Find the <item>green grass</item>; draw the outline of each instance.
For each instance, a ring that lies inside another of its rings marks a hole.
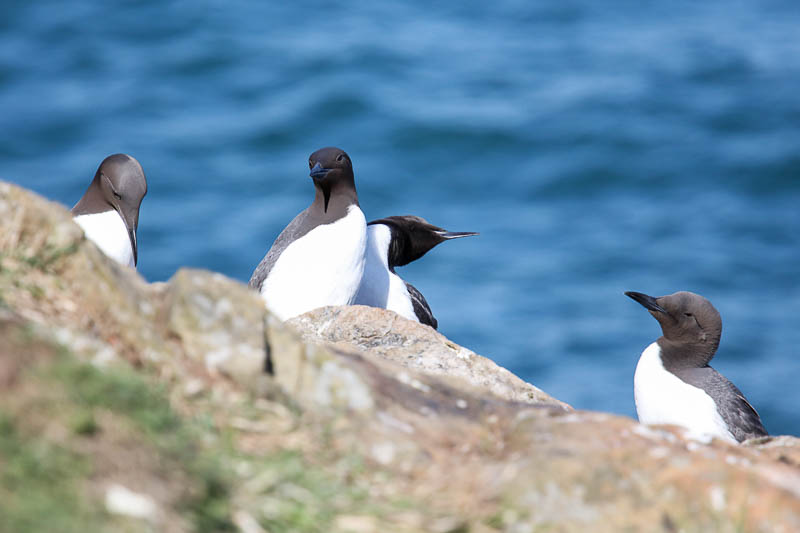
[[[123,368],[110,368],[101,370],[89,365],[62,357],[49,372],[50,376],[65,387],[75,405],[85,408],[104,408],[129,419],[136,424],[137,428],[150,437],[178,437],[181,422],[179,418],[172,410],[166,398],[166,392],[163,387],[149,383],[133,371]]]
[[[197,486],[182,504],[183,509],[190,514],[197,532],[234,531],[234,526],[230,520],[229,495],[229,479],[224,473],[221,459],[217,455],[226,451],[203,449],[200,444],[202,435],[210,429],[199,422],[182,420],[170,407],[165,388],[161,385],[152,383],[131,369],[115,368],[101,369],[63,357],[50,371],[50,377],[65,386],[79,413],[72,428],[78,433],[92,434],[102,429],[96,426],[94,411],[98,409],[106,409],[130,421],[158,450],[167,459],[174,462],[187,473]]]
[[[57,247],[47,244],[36,255],[30,256],[26,256],[21,258],[25,263],[34,268],[44,270],[61,258],[65,256],[74,254],[78,250],[79,242],[74,242],[69,245],[62,247]]]
[[[383,517],[402,510],[420,510],[413,502],[386,500],[370,496],[371,469],[359,454],[339,454],[332,445],[326,447],[324,435],[331,437],[330,428],[318,427],[309,432],[309,438],[319,437],[317,452],[311,458],[296,450],[282,450],[265,453],[244,453],[236,448],[233,430],[217,428],[208,408],[196,417],[180,417],[170,406],[167,388],[146,373],[125,367],[110,366],[100,369],[80,361],[64,350],[48,358],[39,358],[38,365],[24,374],[28,400],[7,403],[18,411],[0,416],[0,531],[135,531],[148,526],[110,515],[86,488],[99,468],[85,446],[92,438],[96,449],[114,430],[131,434],[132,444],[153,455],[153,464],[174,474],[168,477],[181,486],[184,496],[175,509],[200,533],[237,530],[231,521],[233,501],[247,510],[271,533],[314,533],[331,531],[338,514]],[[57,442],[42,434],[31,434],[42,419],[67,431]],[[251,473],[244,480],[235,474],[233,466],[244,462]],[[236,411],[254,419],[262,413],[243,404]],[[259,485],[250,483],[257,478],[266,481]],[[29,422],[26,411],[36,414]]]
[[[192,420],[183,420],[171,409],[164,388],[127,368],[111,368],[100,370],[62,353],[56,360],[28,373],[26,379],[44,392],[34,397],[35,404],[55,423],[60,424],[71,432],[71,438],[92,439],[104,432],[96,415],[101,409],[111,412],[118,422],[131,427],[134,434],[143,436],[143,445],[155,449],[154,463],[181,472],[187,486],[178,510],[193,523],[195,532],[235,531],[230,518],[230,479],[223,467],[228,451],[224,443],[216,442],[214,449],[205,449],[200,444],[210,428]],[[113,524],[116,519],[105,512],[101,502],[89,500],[85,485],[93,470],[92,457],[74,451],[69,442],[55,442],[42,434],[25,434],[24,411],[15,415],[0,411],[0,532],[45,531],[69,532],[107,530],[103,525]]]
[[[171,409],[165,387],[131,369],[112,367],[102,369],[77,361],[67,353],[27,375],[60,399],[41,407],[48,416],[60,417],[74,438],[91,439],[103,434],[101,410],[112,413],[117,423],[129,424],[134,434],[142,436],[172,468],[177,468],[186,474],[192,487],[178,510],[189,518],[197,532],[235,531],[230,517],[234,478],[228,466],[237,461],[248,461],[255,474],[274,480],[261,490],[245,496],[257,510],[253,513],[270,532],[326,532],[340,512],[379,514],[378,509],[369,503],[367,490],[356,486],[351,480],[365,473],[361,457],[324,457],[324,463],[336,462],[333,469],[311,464],[297,451],[285,451],[255,456],[238,452],[228,437],[217,430],[207,416],[184,420]],[[38,436],[22,437],[11,418],[5,417],[0,422],[0,467],[4,473],[0,483],[0,531],[61,531],[93,531],[112,520],[102,508],[101,502],[88,502],[81,498],[80,486],[92,473],[92,460]]]
[[[364,500],[365,494],[344,485],[330,475],[318,468],[310,467],[299,453],[287,451],[266,458],[260,466],[272,476],[275,481],[261,493],[271,504],[262,517],[262,522],[266,529],[276,533],[293,531],[304,532],[324,531],[339,512],[339,507],[350,507]]]
[[[89,474],[90,468],[86,459],[58,445],[32,435],[25,435],[18,427],[18,421],[8,413],[0,412],[0,531],[7,532],[39,531],[82,532],[99,531],[98,526],[101,522],[98,511],[87,504],[80,496],[80,481]]]

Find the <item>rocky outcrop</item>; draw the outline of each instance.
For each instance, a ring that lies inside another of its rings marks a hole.
[[[678,428],[649,428],[622,416],[573,410],[498,366],[425,327],[382,310],[361,307],[320,309],[283,324],[266,311],[259,297],[240,283],[210,272],[182,269],[168,283],[148,284],[135,272],[109,260],[81,234],[65,209],[10,184],[0,185],[0,384],[13,392],[0,396],[0,426],[14,427],[14,434],[74,455],[93,465],[75,481],[89,520],[120,520],[112,525],[126,530],[357,531],[765,531],[800,531],[800,442],[788,436],[735,445],[717,441],[707,444],[686,440]],[[27,450],[28,446],[0,445],[0,466]],[[37,415],[50,398],[56,407],[46,417]],[[0,513],[12,516],[15,510],[0,502]],[[49,364],[78,371],[40,370]]]
[[[528,403],[545,403],[569,407],[531,384],[524,381],[492,361],[454,343],[430,327],[402,317],[390,311],[362,306],[323,307],[291,320],[287,323],[300,332],[305,341],[331,344],[341,349],[356,348],[419,372],[465,383],[479,389],[487,390],[499,398]]]

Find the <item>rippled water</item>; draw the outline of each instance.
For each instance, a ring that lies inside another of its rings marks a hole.
[[[245,281],[284,225],[312,200],[306,157],[322,145],[346,148],[354,162],[360,201],[368,219],[411,212],[454,231],[480,231],[480,237],[446,243],[401,273],[427,296],[440,322],[441,331],[575,406],[633,415],[632,375],[640,351],[660,334],[657,323],[622,291],[633,290],[659,295],[686,289],[707,295],[724,316],[724,334],[715,366],[737,384],[759,410],[770,432],[800,434],[800,281],[800,13],[793,2],[638,3],[583,0],[541,8],[522,1],[463,2],[457,7],[419,2],[264,5],[247,2],[134,2],[122,3],[4,2],[0,7],[0,175],[70,206],[80,197],[100,161],[109,153],[128,152],[143,164],[150,186],[140,217],[140,272],[150,280],[167,280],[181,265],[208,268]]]

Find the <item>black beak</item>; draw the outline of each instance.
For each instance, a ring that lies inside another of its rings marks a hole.
[[[642,293],[636,292],[628,291],[624,293],[624,294],[639,303],[643,306],[650,311],[662,313],[669,314],[666,310],[657,303],[657,299],[651,296]]]
[[[332,169],[323,168],[318,161],[310,171],[310,175],[313,179],[317,180],[325,178],[328,173]]]
[[[445,240],[457,238],[480,235],[476,232],[456,232],[442,231],[438,231],[435,233]]]
[[[138,265],[138,249],[136,235],[136,231],[138,224],[138,210],[132,210],[126,209],[120,206],[118,207],[115,206],[122,219],[126,226],[131,244],[134,258],[134,266]]]
[[[327,212],[328,205],[329,203],[331,190],[331,184],[323,181],[324,179],[331,170],[323,167],[318,161],[311,169],[310,176],[315,182],[315,186],[319,186],[322,191],[324,196],[324,212]]]
[[[133,230],[129,230],[129,237],[131,241],[134,260],[134,266],[138,265],[138,253],[137,248],[136,236]]]

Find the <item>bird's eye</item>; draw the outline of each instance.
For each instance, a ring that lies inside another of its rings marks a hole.
[[[344,155],[343,154],[339,154],[336,159],[339,162],[343,161],[344,157]]]
[[[683,314],[687,317],[691,317],[694,315],[691,313],[685,313]]]
[[[113,193],[114,197],[118,200],[121,200],[121,195],[115,191]]]

